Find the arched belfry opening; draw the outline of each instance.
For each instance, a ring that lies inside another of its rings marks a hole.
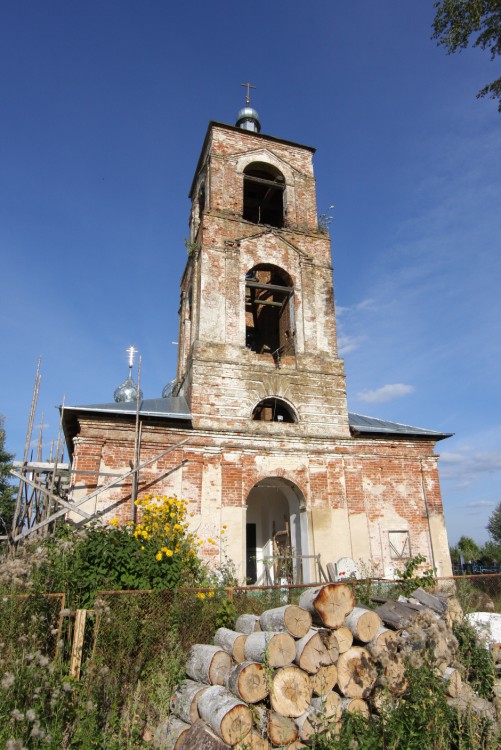
[[[294,353],[295,347],[294,289],[292,280],[287,272],[277,266],[263,263],[255,266],[246,273],[245,281],[246,347],[259,354],[267,354],[273,357],[275,364],[279,364],[282,356]]]
[[[294,583],[309,582],[310,576],[308,553],[308,527],[305,498],[301,491],[294,483],[279,477],[267,477],[256,484],[249,493],[247,500],[246,533],[246,583],[263,585],[278,583]]]
[[[285,179],[282,173],[275,167],[264,162],[253,162],[244,169],[243,194],[243,219],[258,224],[263,224],[281,228],[285,225],[285,205],[284,201]]]
[[[297,423],[297,417],[292,407],[285,400],[275,397],[269,397],[259,402],[252,411],[252,419],[255,421],[276,422],[291,423]]]

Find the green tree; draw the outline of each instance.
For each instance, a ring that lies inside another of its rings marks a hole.
[[[501,544],[501,502],[499,502],[496,508],[490,516],[488,523],[486,527],[490,535],[496,543]]]
[[[4,535],[10,532],[14,508],[14,500],[15,490],[9,483],[10,472],[13,455],[8,453],[5,449],[5,441],[4,418],[0,415],[0,535]]]
[[[457,546],[461,551],[463,555],[465,562],[473,562],[478,559],[480,554],[480,550],[478,546],[474,540],[470,537],[462,536],[458,542]]]
[[[436,44],[444,46],[450,54],[467,48],[470,42],[470,37],[474,37],[472,46],[490,50],[492,60],[501,53],[501,0],[439,0],[433,4],[437,10],[433,25],[434,32],[432,38],[438,40]],[[477,98],[488,96],[499,101],[498,111],[501,111],[501,77],[483,87],[477,94]]]

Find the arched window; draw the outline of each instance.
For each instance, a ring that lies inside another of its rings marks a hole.
[[[255,162],[245,168],[244,175],[243,218],[257,224],[265,224],[280,228],[284,226],[284,196],[285,182],[284,177],[279,170],[268,164],[261,162]]]
[[[294,342],[295,334],[293,292],[293,284],[291,279],[285,271],[271,264],[257,264],[246,274],[245,283],[246,347],[259,354],[270,354],[278,367],[284,355],[293,354],[295,349]]]
[[[258,421],[296,423],[297,419],[293,411],[286,402],[278,398],[272,397],[261,401],[253,410],[252,419]]]

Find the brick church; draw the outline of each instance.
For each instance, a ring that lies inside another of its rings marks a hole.
[[[236,126],[210,122],[191,186],[190,242],[181,288],[177,377],[161,398],[143,399],[130,377],[115,393],[116,402],[64,408],[63,421],[74,472],[70,498],[84,512],[127,521],[134,515],[134,494],[173,494],[189,502],[194,530],[203,538],[223,539],[220,549],[208,543],[203,552],[208,559],[225,555],[232,560],[242,581],[265,583],[284,579],[306,582],[319,579],[319,566],[341,561],[340,568],[355,562],[360,570],[390,577],[411,556],[422,554],[441,576],[452,574],[440,490],[435,443],[449,435],[348,412],[343,359],[338,356],[329,234],[318,225],[312,148],[261,133],[257,112],[248,105],[239,113]],[[136,476],[130,468],[140,466]]]

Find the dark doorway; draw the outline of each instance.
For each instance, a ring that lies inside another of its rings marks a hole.
[[[255,523],[246,523],[246,569],[247,573],[246,578],[248,584],[255,584],[257,579],[256,548],[257,533],[256,531],[257,527]]]

